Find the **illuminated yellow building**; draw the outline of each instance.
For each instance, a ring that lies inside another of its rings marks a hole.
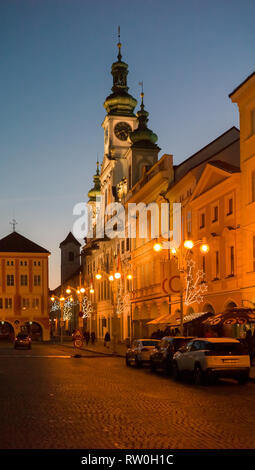
[[[13,337],[20,331],[25,331],[31,334],[33,339],[49,340],[50,334],[48,307],[48,258],[50,254],[47,250],[41,247],[13,230],[11,234],[0,240],[0,335]]]
[[[185,254],[185,248],[177,248],[174,255],[167,249],[162,249],[157,252],[153,249],[156,240],[162,247],[163,237],[152,238],[152,221],[148,211],[149,234],[144,237],[137,231],[134,238],[128,236],[129,221],[125,220],[125,238],[110,238],[104,234],[87,239],[82,251],[84,278],[88,286],[92,286],[91,298],[94,304],[94,314],[90,321],[90,328],[102,339],[106,331],[113,332],[114,328],[120,340],[133,336],[148,336],[157,325],[149,322],[165,315],[173,315],[183,310],[184,315],[203,312],[220,313],[235,307],[254,307],[255,303],[255,73],[231,93],[230,97],[240,108],[240,131],[234,126],[180,164],[174,166],[172,156],[165,154],[158,160],[160,148],[156,145],[157,137],[147,126],[148,113],[145,109],[142,96],[140,110],[134,115],[136,100],[128,94],[127,80],[128,66],[122,60],[120,42],[118,60],[112,65],[113,85],[112,94],[107,97],[104,104],[107,114],[102,125],[104,130],[104,154],[101,172],[97,171],[97,184],[89,194],[89,203],[93,208],[94,224],[96,220],[96,197],[100,195],[101,217],[106,224],[114,216],[108,212],[109,204],[118,202],[124,206],[126,217],[129,204],[157,204],[160,212],[162,203],[177,203],[181,205],[181,247],[188,238],[196,242],[190,253],[197,270],[204,273],[203,283],[208,287],[202,299],[198,297],[192,302],[185,302],[185,282],[182,303],[178,289],[166,288],[165,282],[171,274],[171,259],[178,261],[180,266]],[[108,276],[121,268],[121,282],[110,285]],[[201,253],[200,247],[204,239],[209,246],[209,253]],[[132,274],[132,280],[127,281],[127,274]],[[95,278],[98,272],[102,273],[101,279]],[[170,229],[174,222],[170,215]],[[136,222],[139,226],[139,216]]]

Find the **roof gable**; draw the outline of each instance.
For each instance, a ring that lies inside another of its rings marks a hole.
[[[213,161],[207,163],[205,168],[202,173],[190,200],[191,201],[197,198],[208,191],[216,186],[226,180],[234,174],[240,172],[240,169],[232,165],[219,161]]]
[[[178,165],[174,167],[175,175],[175,182],[179,181],[186,174],[192,169],[205,162],[213,158],[218,154],[234,143],[240,139],[240,132],[236,127],[232,127],[213,141],[191,156]]]
[[[69,243],[75,244],[76,245],[81,246],[81,245],[71,232],[69,232],[69,233],[65,239],[65,240],[61,242],[59,246],[60,248],[65,245]]]
[[[12,253],[10,252],[29,253],[46,253],[50,254],[50,252],[44,248],[40,246],[18,233],[18,232],[15,231],[0,240],[0,252],[7,252]]]

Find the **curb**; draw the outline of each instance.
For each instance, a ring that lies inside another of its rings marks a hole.
[[[75,351],[87,351],[99,355],[97,354],[102,355],[108,357],[120,357],[125,358],[125,355],[120,354],[116,353],[108,352],[110,353],[98,351],[87,348],[83,348],[79,350],[78,349]],[[65,347],[69,348],[74,349],[74,346],[70,344],[71,345],[56,343],[53,344],[53,346],[58,346]],[[80,356],[83,357],[88,357],[86,356]],[[99,357],[97,356],[92,356],[95,357]],[[79,354],[78,352],[75,353]]]

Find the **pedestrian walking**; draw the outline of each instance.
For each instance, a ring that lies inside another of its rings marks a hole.
[[[109,332],[107,331],[104,338],[104,346],[108,348],[109,346],[108,344],[110,341],[111,340]]]
[[[91,340],[92,346],[95,342],[96,336],[95,337],[95,332],[93,332],[95,331],[91,332]]]
[[[88,330],[86,333],[85,339],[86,341],[87,346],[88,345],[90,338],[90,334]]]

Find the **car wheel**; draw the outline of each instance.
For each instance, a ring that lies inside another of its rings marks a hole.
[[[126,358],[126,366],[130,367],[131,365],[129,360],[127,356]]]
[[[249,379],[249,378],[246,374],[245,376],[241,376],[238,378],[238,382],[240,385],[244,385],[247,384],[247,383]]]
[[[180,379],[180,372],[178,366],[176,362],[173,362],[172,369],[172,375],[174,379],[175,381],[176,379],[176,381]]]
[[[203,385],[205,384],[204,375],[200,365],[198,364],[196,364],[194,369],[193,376],[194,383],[197,385]]]
[[[137,356],[135,358],[135,364],[137,368],[141,367],[141,365],[142,365],[140,360],[139,360]]]

